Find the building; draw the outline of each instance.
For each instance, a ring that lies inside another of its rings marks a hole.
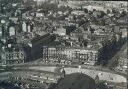
[[[74,62],[87,64],[92,65],[94,65],[96,62],[101,61],[103,60],[106,54],[107,53],[109,56],[110,51],[110,49],[111,49],[115,50],[116,46],[115,48],[117,42],[117,38],[118,38],[115,33],[107,31],[106,30],[108,30],[104,27],[100,27],[97,26],[98,31],[101,28],[101,31],[97,32],[100,34],[94,33],[89,32],[91,31],[84,31],[80,29],[76,30],[72,32],[71,33],[68,39],[65,40],[63,39],[60,40],[61,44],[60,46],[47,46],[46,49],[48,50],[43,51],[43,55],[44,59],[60,60],[58,62],[64,61],[62,62],[70,61]],[[103,28],[105,31],[102,31]],[[109,52],[108,54],[107,52]],[[67,45],[68,44],[70,45]]]
[[[9,36],[12,36],[16,35],[16,31],[15,27],[11,26],[10,28],[9,26]]]
[[[26,58],[26,54],[24,50],[22,48],[21,44],[15,44],[15,40],[13,39],[9,39],[11,40],[6,40],[6,41],[2,47],[1,52],[1,65],[11,65],[20,63],[24,63],[24,62]]]
[[[54,60],[58,60],[58,62],[65,61],[63,62],[69,61],[73,62],[82,63],[86,64],[93,65],[97,62],[100,56],[101,50],[102,49],[98,47],[96,48],[97,47],[93,48],[89,47],[84,48],[80,48],[79,46],[79,48],[75,47],[65,47],[59,46],[61,47],[45,47],[43,51],[43,58],[47,59],[48,60],[52,59],[54,62]]]
[[[4,52],[2,55],[2,65],[11,65],[15,64],[24,63],[25,59],[25,56],[24,51],[20,50],[18,51],[8,52]]]
[[[22,25],[22,30],[23,32],[27,32],[27,27],[26,22],[23,22]]]
[[[2,17],[4,18],[0,18],[1,19],[0,22],[0,32],[2,37],[8,36],[8,29],[7,31],[9,24],[9,22],[6,17]]]
[[[127,70],[127,63],[128,65],[127,56],[127,50],[126,44],[125,47],[126,49],[124,50],[123,50],[118,59],[118,64],[116,68],[121,71],[122,71],[126,72]]]
[[[62,27],[56,28],[57,30],[52,33],[57,34],[60,36],[62,36],[66,35],[66,29]]]
[[[33,23],[29,20],[27,21],[23,21],[22,24],[22,31],[25,32],[31,33],[33,30]]]

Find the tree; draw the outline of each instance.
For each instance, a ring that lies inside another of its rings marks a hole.
[[[88,45],[88,41],[87,40],[83,40],[83,45],[86,47]]]
[[[110,14],[111,12],[108,8],[107,10],[107,14]]]
[[[106,15],[104,11],[100,11],[100,18],[102,18]]]
[[[124,10],[123,10],[120,16],[121,17],[123,17],[127,15],[127,12]]]
[[[96,75],[95,80],[96,85],[99,86],[99,77],[100,76]]]
[[[117,13],[117,12],[116,8],[113,8],[112,11],[113,14]]]
[[[66,73],[63,67],[61,74],[62,78],[64,78]]]
[[[88,13],[88,9],[85,8],[84,11],[86,13]]]
[[[100,82],[98,87],[100,88],[98,89],[108,89],[107,84],[106,86],[105,82]]]
[[[54,71],[55,73],[60,74],[61,74],[61,70],[60,72],[61,68],[62,67],[57,66]]]
[[[93,33],[94,33],[95,29],[91,27],[90,28],[90,32]]]

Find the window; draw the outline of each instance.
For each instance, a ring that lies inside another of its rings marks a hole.
[[[11,59],[11,54],[8,54],[8,59]]]
[[[92,60],[93,58],[93,53],[91,51],[90,54],[89,59]]]

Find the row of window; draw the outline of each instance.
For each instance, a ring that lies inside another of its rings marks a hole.
[[[19,59],[24,58],[24,57],[23,53],[9,53],[7,54],[6,55],[6,59]]]
[[[77,54],[70,54],[72,55],[67,54],[63,54],[59,53],[61,54],[54,53],[50,53],[46,54],[44,52],[43,57],[48,58],[53,58],[66,59],[81,59],[86,60],[84,59],[89,60],[97,60],[98,56],[97,54],[91,54],[93,55],[87,54],[79,54],[81,53]]]

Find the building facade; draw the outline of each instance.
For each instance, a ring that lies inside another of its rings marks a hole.
[[[25,55],[23,51],[15,51],[13,52],[6,52],[2,53],[2,58],[1,62],[2,60],[1,64],[4,65],[11,65],[20,63],[24,63]]]
[[[86,64],[93,65],[96,63],[100,56],[100,52],[101,50],[100,48],[98,49],[85,48],[81,48],[67,47],[45,47],[45,49],[43,51],[43,58],[49,60],[59,60],[57,61],[61,63],[62,62],[70,61],[73,62],[82,63]]]

